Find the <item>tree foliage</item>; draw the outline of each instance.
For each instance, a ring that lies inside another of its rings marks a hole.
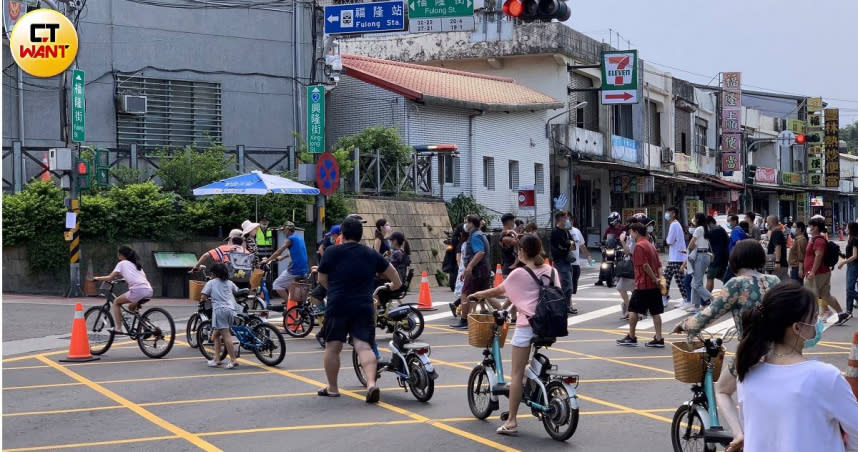
[[[10,246],[27,242],[49,232],[57,232],[62,233],[64,229],[64,217],[66,210],[63,201],[63,192],[51,182],[43,181],[35,181],[26,185],[19,194],[3,194],[3,246]]]
[[[235,155],[225,155],[223,145],[212,145],[206,149],[202,150],[187,146],[183,149],[172,153],[166,150],[158,151],[160,167],[155,173],[161,180],[165,191],[171,191],[183,197],[191,196],[194,188],[229,177],[235,174]]]
[[[472,197],[464,193],[461,193],[446,203],[447,210],[451,225],[455,226],[463,223],[468,215],[477,214],[488,224],[494,220],[494,216],[489,214],[489,210],[480,204]]]
[[[858,120],[849,125],[839,130],[839,138],[846,142],[848,152],[854,155],[858,155]]]

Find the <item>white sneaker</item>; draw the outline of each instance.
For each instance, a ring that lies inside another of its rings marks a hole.
[[[691,305],[688,306],[683,309],[687,312],[691,313],[695,313],[699,311],[700,310],[697,306]]]
[[[233,361],[228,361],[223,367],[226,369],[230,369],[234,368],[238,366],[238,363]]]
[[[683,301],[676,306],[676,309],[682,309],[684,310],[693,304]]]
[[[222,364],[213,360],[209,360],[208,362],[207,360],[207,366],[210,367],[220,367],[221,365]]]
[[[666,307],[668,306],[670,300],[668,296],[663,296],[663,306]]]

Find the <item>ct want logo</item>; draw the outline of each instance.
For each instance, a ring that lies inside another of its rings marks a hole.
[[[57,11],[49,9],[39,9],[26,14],[18,20],[12,30],[9,41],[12,56],[21,69],[31,75],[44,78],[52,77],[65,71],[75,59],[78,48],[78,37],[73,25],[64,15]]]

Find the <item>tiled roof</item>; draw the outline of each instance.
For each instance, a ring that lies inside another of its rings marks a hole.
[[[343,53],[342,60],[345,74],[363,81],[399,94],[407,98],[429,104],[449,105],[491,111],[511,111],[540,110],[562,108],[564,104],[551,97],[517,83],[512,79],[434,67],[373,58]]]

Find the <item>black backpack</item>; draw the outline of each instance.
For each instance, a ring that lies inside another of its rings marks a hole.
[[[829,268],[829,269],[833,269],[837,264],[841,255],[841,250],[838,244],[831,240],[828,240],[823,237],[817,237],[812,240],[821,239],[825,241],[825,249],[823,257],[823,265]]]
[[[544,285],[530,268],[524,266],[523,268],[530,274],[533,279],[540,287],[537,305],[533,316],[528,319],[529,323],[533,330],[535,336],[548,337],[562,337],[568,335],[567,313],[568,311],[568,300],[565,296],[561,288],[555,285],[554,280],[555,270],[552,269],[549,285]]]

